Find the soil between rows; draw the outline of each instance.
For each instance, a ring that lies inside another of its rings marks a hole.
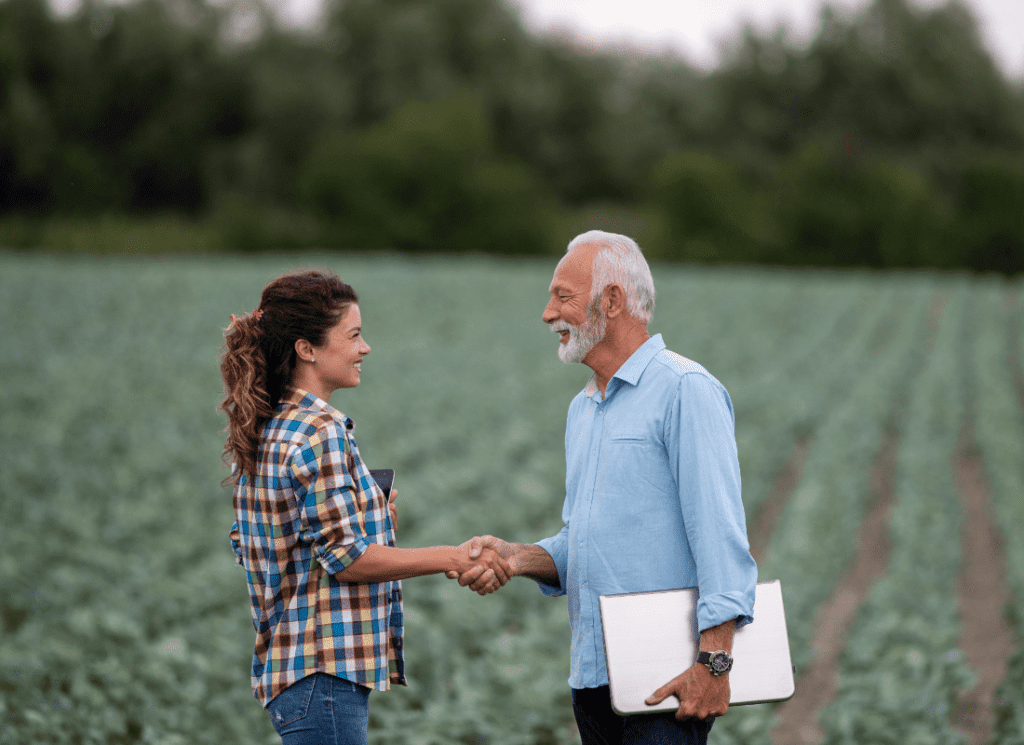
[[[805,671],[800,672],[796,684],[796,695],[780,707],[772,737],[773,745],[805,745],[822,742],[824,735],[817,720],[822,707],[833,699],[839,679],[837,661],[846,639],[846,633],[869,589],[884,574],[890,551],[887,525],[893,504],[893,475],[898,444],[895,434],[888,433],[876,458],[870,478],[872,503],[861,529],[858,554],[851,569],[828,601],[817,613],[811,645],[815,653],[814,663]]]
[[[962,439],[952,467],[964,509],[963,564],[958,602],[963,621],[961,643],[969,666],[979,677],[973,689],[963,693],[952,723],[966,735],[970,745],[984,745],[991,738],[993,719],[993,697],[1006,672],[1006,660],[1014,650],[1014,638],[1002,615],[1007,601],[1003,552],[989,506],[989,492],[978,453],[968,431]],[[797,694],[781,707],[772,734],[773,745],[810,745],[822,742],[825,736],[817,721],[821,709],[834,698],[839,679],[837,660],[845,642],[846,633],[870,587],[884,576],[890,550],[887,527],[894,499],[892,482],[898,444],[896,436],[890,433],[876,459],[871,477],[873,503],[862,527],[857,557],[850,571],[817,615],[812,643],[816,661],[797,678]],[[758,518],[751,540],[760,560],[788,494],[798,481],[809,444],[805,440],[794,447],[794,454],[778,478],[773,494]]]
[[[962,694],[959,707],[953,718],[953,724],[966,734],[971,745],[984,745],[991,737],[994,714],[993,699],[997,688],[1007,673],[1007,660],[1014,650],[1014,637],[1003,616],[1008,599],[1005,580],[1005,564],[1000,540],[994,527],[989,502],[989,489],[972,435],[966,430],[962,434],[954,472],[964,510],[963,555],[964,568],[960,580],[959,608],[962,620],[961,644],[968,664],[978,676],[978,681],[972,689]]]

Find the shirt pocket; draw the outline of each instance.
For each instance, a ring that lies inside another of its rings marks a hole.
[[[646,496],[651,496],[668,494],[672,480],[663,443],[644,433],[620,433],[607,438],[601,454],[598,489],[620,498],[626,495],[634,495],[642,499]]]

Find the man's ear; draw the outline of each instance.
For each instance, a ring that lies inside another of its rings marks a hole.
[[[604,291],[604,295],[602,301],[602,307],[607,318],[614,318],[626,312],[627,308],[625,293],[621,285],[615,283],[607,285]]]

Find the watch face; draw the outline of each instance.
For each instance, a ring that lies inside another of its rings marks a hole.
[[[716,653],[711,656],[710,663],[712,671],[716,674],[722,674],[729,671],[732,665],[732,659],[727,653]]]

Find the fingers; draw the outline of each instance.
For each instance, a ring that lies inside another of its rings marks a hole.
[[[453,570],[446,572],[445,576],[450,579],[458,579],[459,584],[483,595],[493,592],[500,588],[504,583],[493,570],[489,569],[485,564],[479,564],[460,574]]]
[[[457,579],[460,584],[482,595],[494,592],[508,582],[514,575],[510,563],[498,553],[497,548],[502,542],[493,536],[487,535],[475,537],[463,543],[459,548],[465,552],[463,561],[474,562],[473,566],[460,570],[448,570],[444,575],[450,579]]]
[[[507,563],[502,559],[495,554],[489,566],[489,570],[491,571],[502,586],[510,579],[512,575]]]
[[[482,575],[488,570],[487,566],[483,564],[478,564],[458,575],[458,581],[461,586],[470,586]]]
[[[489,569],[493,571],[501,586],[514,576],[514,574],[508,561],[505,559],[493,549],[486,549],[482,554],[480,558],[481,563],[486,563]]]
[[[495,591],[504,585],[511,576],[507,568],[507,563],[491,550],[486,550],[482,554],[480,563],[465,571],[458,577],[459,584],[483,595]]]
[[[673,694],[678,699],[679,705],[674,715],[677,720],[696,718],[703,720],[724,715],[728,709],[730,693],[730,687],[727,679],[714,679],[695,664],[693,667],[656,690],[644,701],[649,705],[657,705]]]
[[[495,592],[502,586],[495,579],[483,589],[478,592],[481,596]]]
[[[469,585],[470,589],[482,595],[488,592],[487,588],[491,587],[496,584],[497,586],[490,590],[492,592],[500,587],[502,583],[497,578],[493,570],[487,568],[478,578]]]
[[[664,685],[658,689],[645,700],[646,705],[655,705],[661,702],[670,695],[674,693],[673,682]]]
[[[398,527],[398,511],[395,503],[397,499],[397,489],[391,488],[387,501],[389,511],[394,529]]]
[[[499,546],[502,542],[501,540],[492,535],[476,536],[471,541],[471,547],[470,558],[478,558],[482,553],[484,549],[490,549],[497,554]]]

